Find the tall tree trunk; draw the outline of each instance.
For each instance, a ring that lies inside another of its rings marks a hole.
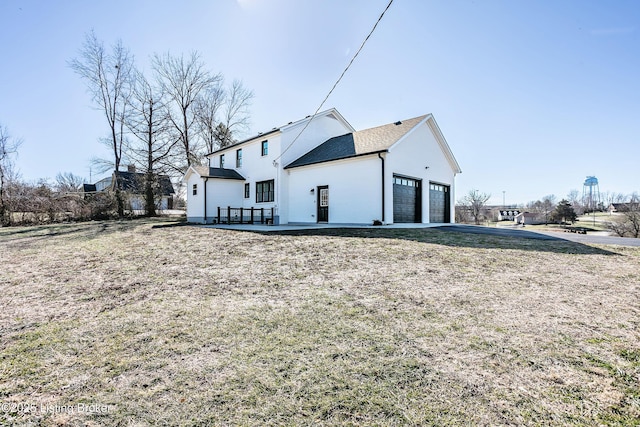
[[[153,106],[151,105],[149,109],[150,112],[148,124],[147,141],[148,145],[147,158],[147,170],[145,182],[145,208],[147,216],[156,216],[154,190],[153,186],[154,176],[153,141],[154,134],[153,123]]]

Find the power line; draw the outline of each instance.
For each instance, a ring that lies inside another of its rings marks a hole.
[[[314,113],[305,125],[292,141],[273,162],[274,166],[276,166],[277,162],[299,138],[309,125],[318,113],[342,79],[353,63],[375,30],[385,14],[390,7],[394,0],[390,0],[389,2],[377,20],[373,27],[360,46],[346,67],[332,87],[324,99],[320,104]]]

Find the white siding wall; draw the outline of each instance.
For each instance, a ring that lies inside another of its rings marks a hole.
[[[376,219],[381,219],[381,160],[374,155],[295,168],[289,170],[289,197],[291,201],[289,208],[289,222],[312,223],[317,221],[317,186],[329,185],[329,223],[347,223],[370,224]]]
[[[306,122],[301,123],[294,126],[283,128],[281,151],[286,150],[279,161],[280,174],[276,182],[278,187],[282,189],[276,196],[280,209],[280,223],[299,222],[299,220],[289,216],[292,211],[291,204],[298,204],[298,201],[291,199],[293,193],[290,191],[290,187],[293,183],[288,173],[282,169],[282,168],[310,151],[327,140],[333,137],[343,135],[352,131],[343,122],[336,118],[325,116],[319,116],[314,119],[304,131],[300,137],[293,145],[290,145],[303,128]]]
[[[187,180],[186,185],[186,203],[187,201],[186,210],[187,220],[191,222],[201,222],[204,214],[204,181],[197,173],[192,173]],[[192,190],[194,184],[197,184],[197,195],[193,197]]]
[[[393,221],[393,185],[392,180],[393,174],[397,174],[415,178],[422,179],[422,223],[429,223],[429,181],[450,186],[450,204],[451,222],[454,222],[454,203],[455,199],[454,188],[454,173],[435,138],[425,122],[410,133],[406,138],[396,145],[392,146],[387,155],[386,167],[385,208],[385,220],[389,223]]]
[[[217,214],[217,207],[241,207],[244,181],[227,179],[221,179],[209,178],[206,183],[207,200],[206,221],[211,223]],[[204,204],[205,178],[200,177],[197,173],[192,173],[187,182],[187,220],[191,222],[204,222],[205,211]],[[197,183],[197,195],[193,196],[193,185]]]
[[[239,180],[210,178],[207,183],[207,222],[211,222],[217,215],[217,207],[225,208],[228,207],[237,208],[242,207],[244,181]]]
[[[277,178],[281,165],[277,168],[273,166],[273,160],[279,155],[281,147],[281,133],[275,133],[241,145],[237,147],[233,147],[211,156],[210,163],[212,167],[220,167],[220,154],[225,154],[225,169],[234,169],[247,180],[241,183],[238,192],[238,197],[233,204],[218,205],[219,199],[207,199],[208,210],[217,211],[218,206],[224,207],[229,206],[237,208],[241,207],[248,208],[252,207],[269,209],[278,205],[279,190]],[[275,202],[266,202],[256,203],[256,182],[275,180]],[[236,167],[236,151],[242,148],[242,167]],[[244,183],[250,183],[250,198],[244,198]],[[262,156],[262,144],[264,140],[268,141],[268,152],[267,156]],[[216,180],[216,186],[223,180]],[[232,200],[227,198],[223,200]]]
[[[145,210],[146,203],[143,195],[129,195],[129,202],[131,206],[131,209],[136,210]],[[156,209],[161,210],[168,210],[169,201],[168,203],[169,197],[167,196],[162,196],[160,199],[156,198],[155,201],[155,205]]]

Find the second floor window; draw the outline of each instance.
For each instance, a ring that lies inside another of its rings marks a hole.
[[[224,168],[225,155],[223,154],[221,154],[220,157],[220,168]]]
[[[262,141],[262,156],[267,156],[268,154],[268,141],[266,140],[264,141]]]
[[[192,195],[197,195],[197,184],[193,184],[192,189]]]
[[[249,198],[250,196],[250,185],[249,183],[245,183],[244,186],[244,198]]]
[[[270,180],[268,181],[256,182],[256,202],[274,202],[274,180]]]
[[[236,168],[238,168],[242,167],[242,149],[238,149],[236,152]]]

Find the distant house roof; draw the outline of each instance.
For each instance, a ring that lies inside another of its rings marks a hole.
[[[331,138],[296,160],[285,167],[285,169],[292,168],[342,159],[350,158],[370,154],[384,152],[397,142],[419,123],[428,116],[424,115],[418,117],[343,135]]]
[[[225,179],[245,180],[245,178],[236,171],[234,169],[216,168],[204,166],[192,166],[193,169],[202,177]]]
[[[638,207],[638,202],[626,202],[622,203],[611,203],[609,210],[616,212],[626,212],[631,211]]]
[[[145,174],[143,173],[118,171],[116,174],[117,178],[120,183],[122,190],[136,194],[140,194],[144,193]],[[159,193],[163,196],[168,196],[175,193],[173,186],[169,177],[165,175],[158,175],[159,190],[160,189]]]
[[[528,212],[523,212],[516,215],[516,218],[520,217],[520,218],[524,217],[525,218],[535,219],[539,218],[543,218],[546,216],[542,213]]]

